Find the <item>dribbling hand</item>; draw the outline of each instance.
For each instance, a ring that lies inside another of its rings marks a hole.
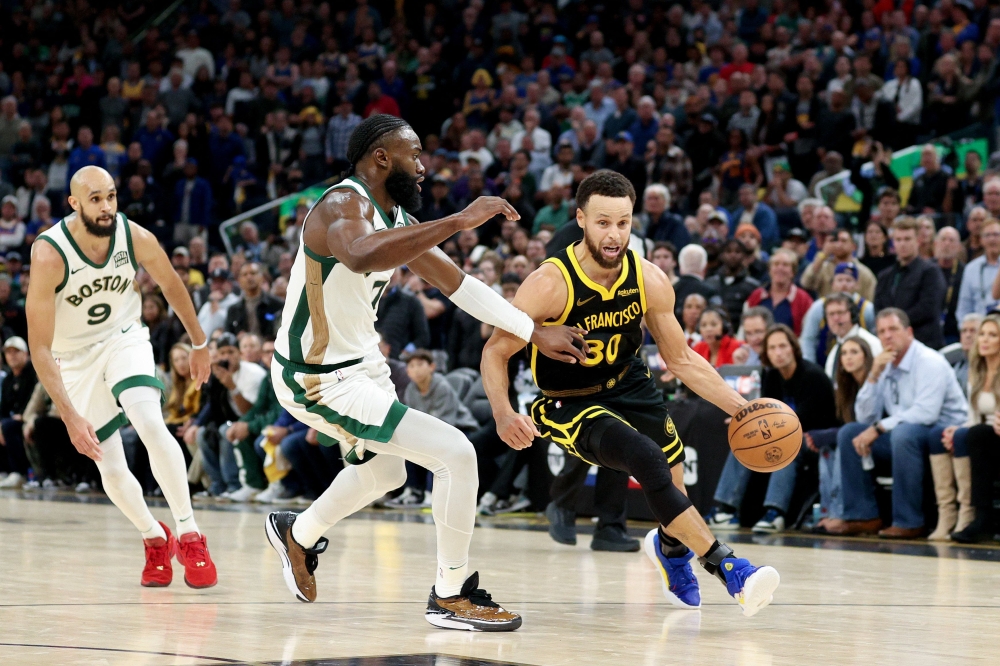
[[[520,450],[530,447],[534,438],[541,435],[530,418],[522,414],[513,412],[497,419],[497,432],[502,440],[513,449]]]
[[[491,196],[480,196],[461,213],[464,224],[463,228],[470,229],[480,226],[497,215],[502,215],[508,220],[520,220],[520,215],[509,202],[499,197]]]
[[[189,363],[191,378],[194,380],[196,388],[200,388],[208,379],[211,372],[210,357],[208,349],[193,350],[190,352]]]
[[[91,424],[79,414],[74,414],[63,419],[71,442],[78,452],[95,461],[102,461],[102,453],[96,432]]]

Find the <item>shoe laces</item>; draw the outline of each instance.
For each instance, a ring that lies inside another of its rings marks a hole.
[[[674,586],[681,588],[686,587],[696,582],[692,568],[688,565],[692,556],[690,554],[676,558],[664,558],[670,565],[669,579]]]
[[[492,601],[492,596],[485,590],[480,588],[476,588],[469,591],[467,595],[466,595],[470,602],[478,606],[485,607],[500,607],[497,603]]]
[[[169,564],[170,557],[171,553],[168,547],[168,543],[165,539],[163,546],[157,546],[145,543],[145,547],[147,563],[146,568],[166,568]]]
[[[204,537],[200,537],[199,539],[181,543],[182,547],[185,551],[185,562],[189,562],[196,565],[199,562],[207,562],[208,558],[206,543]]]

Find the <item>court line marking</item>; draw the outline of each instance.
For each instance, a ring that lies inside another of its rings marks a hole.
[[[237,660],[225,658],[169,652],[124,649],[122,648],[115,648],[37,644],[12,643],[0,642],[0,647],[13,647],[92,651],[126,653],[178,657],[206,660],[223,663],[236,664],[245,664],[247,660]]]

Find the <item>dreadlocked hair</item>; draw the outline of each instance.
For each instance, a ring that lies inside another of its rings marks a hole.
[[[380,147],[379,140],[384,136],[399,129],[411,127],[407,122],[397,117],[386,114],[376,114],[362,121],[351,134],[348,144],[346,158],[351,163],[346,175],[352,175],[357,164],[362,159],[374,148]]]

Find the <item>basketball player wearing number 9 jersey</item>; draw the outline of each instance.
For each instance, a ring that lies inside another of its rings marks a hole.
[[[183,453],[164,423],[160,407],[163,384],[157,379],[149,332],[141,321],[141,297],[134,280],[140,264],[157,283],[194,343],[190,358],[191,377],[200,386],[209,376],[208,350],[190,296],[155,237],[117,212],[116,188],[111,175],[102,168],[89,166],[77,171],[71,180],[68,201],[74,212],[38,237],[32,247],[31,276],[26,302],[30,351],[38,377],[58,409],[75,449],[96,461],[106,494],[142,534],[146,560],[140,584],[159,588],[171,584],[173,555],[185,568],[184,581],[193,588],[211,587],[217,583],[216,569],[193,517]],[[118,428],[131,422],[147,449],[152,470],[173,514],[176,534],[152,516],[145,503],[140,484],[128,469]]]
[[[755,567],[716,540],[686,495],[683,482],[683,447],[658,389],[638,354],[643,337],[641,325],[644,320],[670,370],[690,388],[731,415],[747,401],[731,389],[711,365],[689,347],[674,314],[674,291],[665,273],[628,248],[635,193],[633,186],[622,175],[603,169],[581,181],[577,195],[577,219],[585,238],[545,261],[521,286],[513,302],[541,325],[571,324],[585,331],[586,361],[572,366],[531,353],[533,376],[543,395],[531,406],[531,417],[514,412],[507,398],[507,360],[524,346],[524,342],[497,329],[484,351],[482,365],[484,386],[494,411],[499,436],[515,450],[530,446],[534,437],[545,437],[586,462],[625,472],[636,478],[660,526],[646,535],[645,551],[660,572],[666,597],[678,607],[696,609],[701,605],[700,590],[689,561],[696,555],[704,568],[719,578],[749,617],[770,603],[780,577],[772,567]]]

